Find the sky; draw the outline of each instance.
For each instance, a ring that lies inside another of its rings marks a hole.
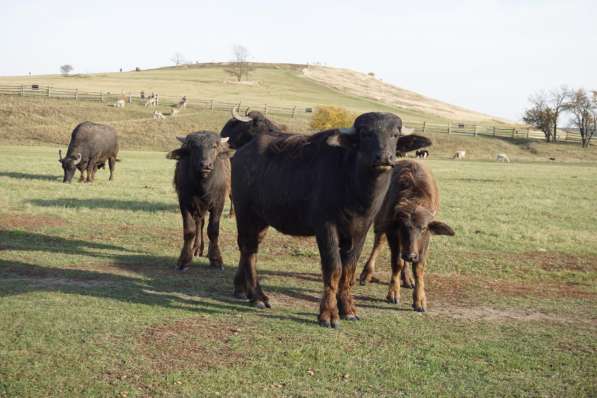
[[[316,1],[222,0],[218,1],[182,0],[166,1],[138,0],[66,1],[3,0],[0,9],[0,76],[58,73],[60,64],[73,64],[76,73],[104,72],[171,65],[171,56],[178,51],[192,62],[230,61],[234,44],[244,45],[249,51],[253,62],[316,63],[374,73],[386,82],[450,103],[512,120],[519,121],[531,93],[564,85],[576,88],[597,89],[597,3],[593,1],[482,1]]]

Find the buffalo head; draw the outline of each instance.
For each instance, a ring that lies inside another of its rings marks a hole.
[[[400,250],[403,260],[411,262],[417,262],[425,255],[422,251],[426,249],[431,235],[439,235],[454,236],[455,233],[451,227],[445,223],[434,219],[434,214],[428,209],[422,206],[410,207],[398,209],[397,218],[399,221],[399,234]]]
[[[217,157],[228,157],[232,154],[228,144],[229,138],[223,138],[215,133],[206,131],[192,133],[184,137],[176,137],[182,144],[181,148],[171,151],[166,158],[179,160],[185,158],[189,160],[193,170],[204,178],[209,177],[214,168]]]
[[[257,111],[252,111],[247,113],[244,116],[239,114],[237,109],[232,109],[232,117],[224,126],[220,134],[223,137],[229,138],[229,144],[231,148],[236,149],[240,148],[251,140],[258,134],[269,134],[276,135],[282,132],[282,129],[268,119],[261,113]]]
[[[73,178],[76,171],[76,166],[81,162],[82,156],[80,153],[77,153],[76,156],[68,156],[64,158],[62,156],[61,150],[59,150],[59,160],[58,160],[61,164],[64,171],[64,175],[63,180],[64,183],[71,182],[72,178]]]

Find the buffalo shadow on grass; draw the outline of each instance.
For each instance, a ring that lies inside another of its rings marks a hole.
[[[0,177],[7,177],[17,179],[35,180],[48,181],[59,181],[62,179],[62,175],[59,176],[55,175],[33,174],[29,173],[17,172],[8,172],[0,171]]]
[[[101,198],[90,199],[68,198],[62,198],[58,199],[34,199],[29,201],[30,204],[43,207],[56,207],[77,208],[100,209],[124,210],[153,212],[164,211],[171,211],[173,212],[178,210],[178,206],[173,203],[171,204],[159,202],[128,200]]]

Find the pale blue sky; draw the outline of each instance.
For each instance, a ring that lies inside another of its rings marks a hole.
[[[0,75],[58,73],[59,65],[70,62],[78,73],[116,71],[121,67],[128,69],[138,66],[146,68],[171,64],[169,59],[177,50],[193,61],[225,61],[231,59],[231,46],[237,42],[248,47],[254,61],[307,63],[313,62],[371,72],[388,82],[448,102],[502,117],[518,120],[530,94],[537,90],[566,84],[573,87],[597,88],[597,3],[593,1],[335,1],[168,1],[104,0],[96,2],[55,0],[51,1],[3,1],[0,10],[1,59]]]

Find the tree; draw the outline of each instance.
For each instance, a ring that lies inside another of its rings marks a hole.
[[[565,86],[560,86],[559,88],[551,90],[548,95],[548,102],[552,110],[553,116],[553,132],[552,137],[554,142],[558,141],[557,140],[557,130],[560,113],[564,110],[566,100],[568,99],[570,90]]]
[[[73,66],[69,64],[65,64],[65,65],[60,66],[60,70],[63,76],[68,76],[71,71],[75,69],[74,68]]]
[[[547,104],[546,93],[538,93],[528,99],[531,103],[533,107],[526,109],[522,119],[524,122],[537,129],[541,130],[544,134],[547,142],[551,142],[555,129],[556,131],[557,125],[555,115],[553,109]]]
[[[186,63],[185,58],[183,54],[179,52],[175,52],[171,58],[169,59],[177,66],[178,66]]]
[[[242,78],[249,79],[249,74],[253,69],[250,65],[248,61],[249,55],[247,48],[241,45],[233,45],[233,54],[234,58],[229,67],[225,71],[233,76],[240,82]]]
[[[592,99],[589,95],[583,88],[570,92],[569,99],[565,104],[565,108],[572,116],[572,125],[579,130],[581,137],[581,145],[585,148],[589,146],[592,138],[595,134],[597,130],[597,94],[593,90]]]

